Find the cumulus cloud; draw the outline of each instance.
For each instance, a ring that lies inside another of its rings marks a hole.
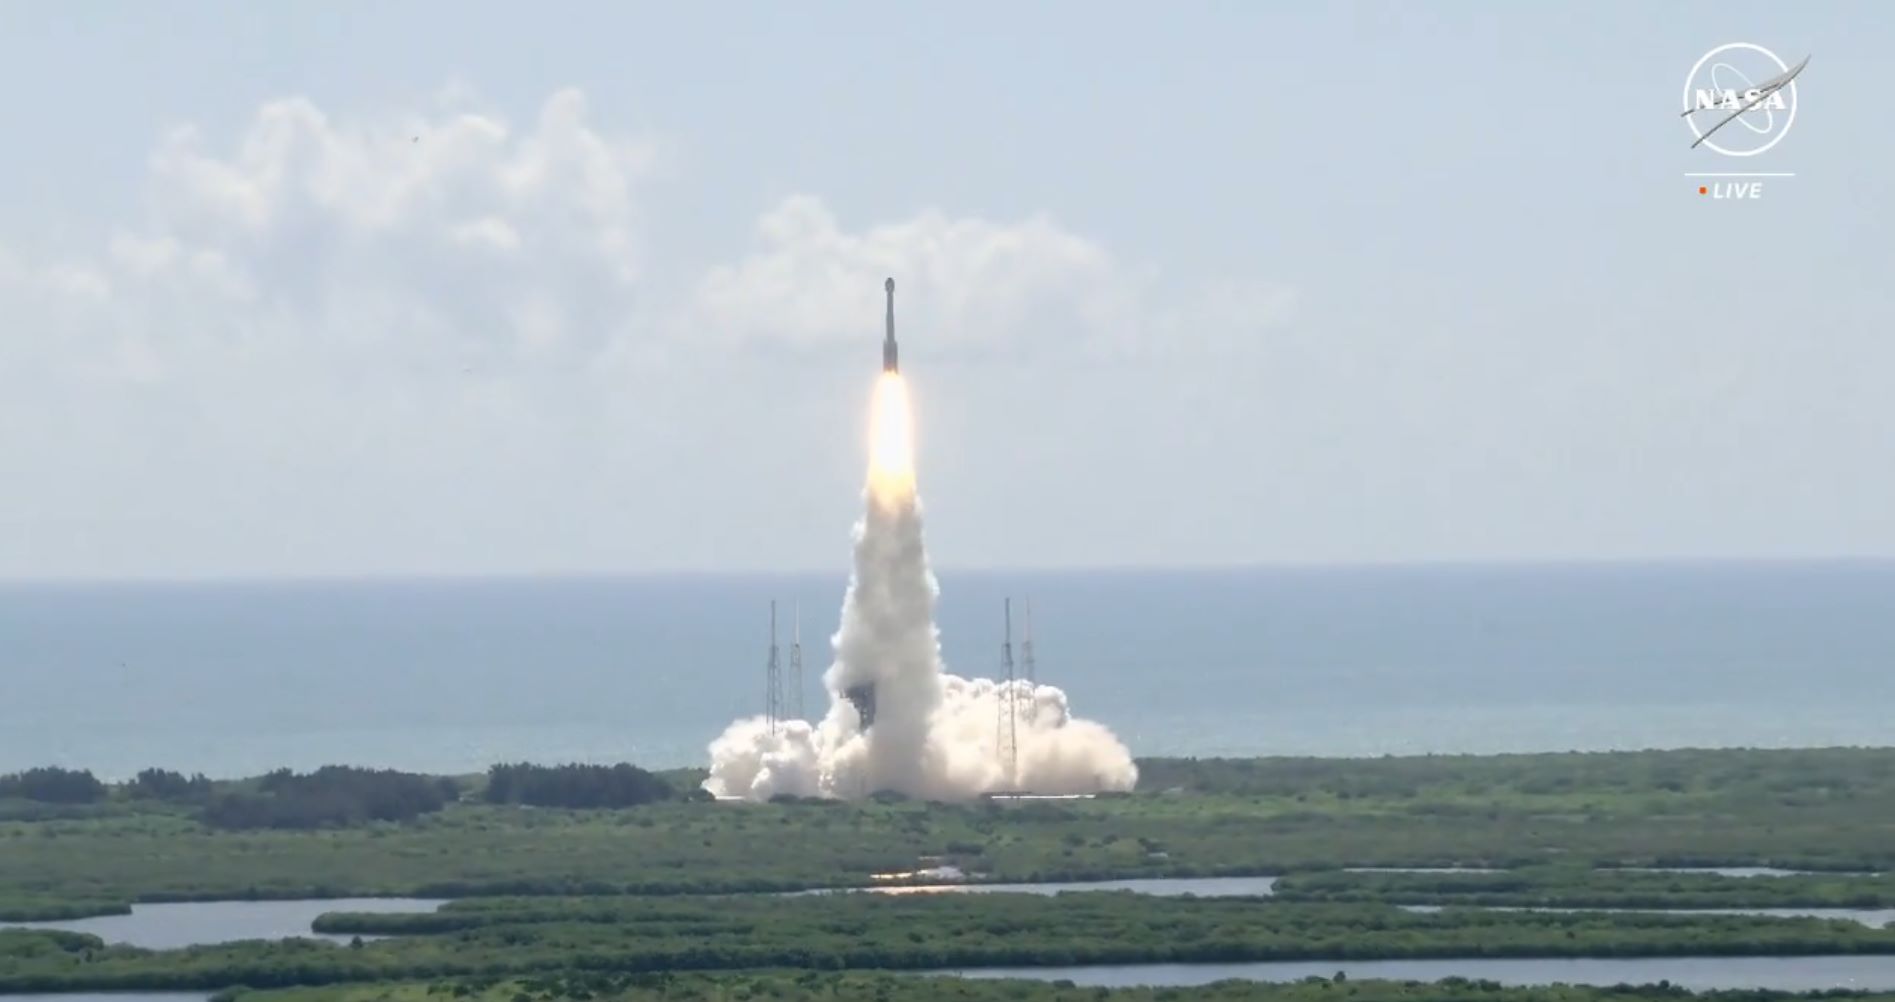
[[[989,351],[1053,313],[1098,330],[1122,323],[1124,311],[1123,269],[1104,248],[1040,216],[1007,224],[979,218],[956,218],[933,209],[905,221],[874,226],[855,234],[842,228],[833,212],[817,197],[801,195],[786,199],[759,218],[754,251],[737,263],[712,268],[698,284],[694,302],[699,324],[723,338],[776,341],[806,350],[859,339],[864,319],[881,313],[882,290],[875,276],[897,275],[900,310],[926,318],[934,342],[928,350]]]
[[[543,240],[587,242],[628,267],[635,187],[652,166],[656,153],[652,140],[607,137],[590,124],[584,94],[568,88],[549,97],[531,126],[516,129],[498,115],[463,111],[420,112],[372,118],[335,118],[302,97],[263,104],[243,136],[227,152],[210,151],[196,127],[176,129],[151,157],[157,207],[175,228],[203,233],[271,233],[309,223],[361,233],[430,232],[495,213],[508,224],[528,223]]]
[[[108,278],[90,265],[67,261],[42,264],[36,263],[4,246],[0,246],[0,287],[25,295],[86,300],[100,300],[110,296],[111,288]]]
[[[150,350],[182,367],[194,363],[191,331],[251,345],[274,343],[326,364],[488,366],[508,359],[589,358],[627,326],[638,308],[642,273],[639,192],[660,156],[654,139],[608,135],[592,124],[584,95],[568,89],[550,96],[530,122],[517,126],[497,114],[444,106],[382,116],[336,116],[299,97],[265,103],[233,142],[214,143],[196,126],[171,131],[152,153],[144,218],[117,229],[93,271],[68,270],[46,278],[68,292],[103,300],[115,285],[124,285],[125,300],[98,321],[149,331]]]
[[[490,216],[457,225],[450,230],[453,238],[464,245],[483,248],[502,253],[518,250],[521,245],[521,238],[517,230],[504,219]]]
[[[1001,220],[934,209],[857,227],[809,194],[761,210],[750,247],[706,247],[698,234],[650,230],[669,151],[663,138],[605,126],[578,90],[557,91],[516,121],[462,89],[419,107],[362,113],[291,97],[262,103],[231,132],[191,123],[156,137],[134,214],[96,221],[96,245],[36,248],[30,234],[0,234],[0,308],[13,335],[0,341],[0,445],[35,489],[0,499],[0,517],[43,529],[0,551],[0,573],[112,573],[173,563],[263,573],[317,564],[342,569],[485,559],[467,544],[478,524],[520,533],[517,552],[540,553],[533,532],[564,532],[639,505],[689,513],[744,493],[731,484],[650,476],[715,450],[740,470],[781,453],[755,436],[758,421],[783,419],[781,355],[805,355],[812,373],[879,326],[881,275],[897,276],[907,359],[960,365],[1058,352],[1061,358],[1158,351],[1163,343],[1242,345],[1245,329],[1227,316],[1274,302],[1237,283],[1220,299],[1173,287],[1131,258],[1042,214]],[[617,538],[633,563],[693,564],[732,542],[647,539],[630,529]],[[297,516],[322,525],[340,505],[362,541],[356,548],[268,538],[268,527]],[[844,421],[839,384],[794,400],[808,442]],[[552,497],[572,507],[556,528],[515,529],[521,512]],[[594,566],[590,545],[569,543],[550,562]],[[425,513],[396,518],[390,504]]]
[[[1128,263],[1103,246],[1042,215],[1007,223],[927,209],[906,220],[849,232],[822,200],[809,194],[789,197],[760,216],[751,253],[735,263],[711,268],[697,285],[691,306],[694,324],[713,336],[814,351],[860,341],[865,319],[880,312],[882,290],[864,276],[897,275],[898,312],[925,319],[928,337],[909,350],[961,358],[1055,352],[1071,357],[1242,347],[1245,332],[1284,321],[1292,298],[1285,287],[1224,281],[1202,286],[1168,286],[1149,270]]]
[[[794,195],[760,213],[751,247],[668,294],[647,284],[644,197],[663,156],[655,137],[615,135],[594,125],[583,93],[557,91],[523,125],[479,108],[464,90],[447,94],[437,106],[373,115],[334,114],[301,97],[265,102],[234,138],[218,141],[193,124],[167,133],[152,152],[143,217],[118,225],[94,259],[34,265],[17,255],[0,258],[0,281],[91,306],[91,326],[143,341],[138,371],[188,370],[240,343],[249,351],[293,351],[324,367],[456,368],[638,359],[761,343],[813,355],[856,342],[880,311],[879,275],[897,275],[899,310],[926,333],[909,347],[916,357],[969,362],[1055,351],[1066,358],[1242,348],[1255,329],[1280,321],[1290,304],[1286,290],[1231,282],[1178,286],[1043,214],[1001,221],[934,209],[852,230],[816,195]],[[129,356],[114,349],[79,362],[110,367]]]

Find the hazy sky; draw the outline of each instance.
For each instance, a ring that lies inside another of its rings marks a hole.
[[[1895,555],[1894,137],[1883,122],[1895,21],[1881,4],[755,4],[30,4],[0,8],[0,578],[843,568],[856,511],[885,275],[896,276],[904,366],[914,385],[932,554],[944,566]],[[1684,74],[1706,49],[1734,40],[1811,58],[1794,132],[1766,156],[1740,162],[1692,149],[1676,110]],[[1753,204],[1698,197],[1685,170],[1795,170]]]

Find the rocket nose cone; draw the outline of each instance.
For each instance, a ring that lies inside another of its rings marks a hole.
[[[885,291],[892,293],[894,286],[894,282],[891,276],[885,279]]]

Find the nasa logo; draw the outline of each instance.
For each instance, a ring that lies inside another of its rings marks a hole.
[[[1793,68],[1768,49],[1751,43],[1737,42],[1714,47],[1694,64],[1684,84],[1682,117],[1695,137],[1693,147],[1701,145],[1728,156],[1743,157],[1757,155],[1775,146],[1789,131],[1795,121],[1797,106],[1796,77],[1807,63],[1807,58]]]

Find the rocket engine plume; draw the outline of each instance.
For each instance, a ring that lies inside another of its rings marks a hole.
[[[1060,795],[1132,788],[1138,774],[1126,747],[1101,724],[1073,718],[1062,690],[1024,680],[1012,682],[1017,713],[1017,777],[1000,760],[996,728],[1006,682],[958,677],[944,671],[933,614],[939,588],[927,562],[915,473],[912,409],[903,375],[886,369],[876,383],[870,417],[869,459],[863,516],[854,529],[854,566],[833,645],[837,659],[823,677],[830,704],[822,720],[780,722],[772,733],[764,716],[734,722],[710,745],[711,773],[704,787],[717,796],[764,800],[780,794],[851,799],[886,790],[929,799],[962,800],[1002,789]]]
[[[872,501],[891,506],[912,501],[915,494],[914,445],[911,407],[905,380],[898,372],[883,372],[875,386],[870,424],[870,465],[868,475],[868,491]]]

